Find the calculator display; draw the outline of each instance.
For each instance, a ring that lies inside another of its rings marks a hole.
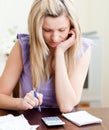
[[[55,126],[64,125],[66,123],[64,122],[57,116],[52,116],[50,117],[42,117],[43,122],[48,126]]]

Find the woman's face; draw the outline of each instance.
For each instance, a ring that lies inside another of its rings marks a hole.
[[[63,41],[67,38],[70,30],[70,22],[68,18],[64,15],[62,15],[58,17],[51,17],[49,16],[45,17],[44,22],[42,28],[43,36],[46,43],[49,47],[53,47],[54,48]]]

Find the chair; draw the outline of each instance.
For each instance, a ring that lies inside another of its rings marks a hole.
[[[13,97],[17,97],[15,98],[19,97],[19,81],[16,85],[16,86],[13,91]]]

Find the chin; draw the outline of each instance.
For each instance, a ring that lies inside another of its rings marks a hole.
[[[50,49],[51,48],[56,48],[58,46],[56,45],[48,45]]]

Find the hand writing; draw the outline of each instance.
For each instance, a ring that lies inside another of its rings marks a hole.
[[[32,109],[36,106],[41,105],[43,100],[43,95],[41,93],[37,93],[38,98],[34,97],[34,91],[33,90],[31,91],[25,95],[25,96],[21,101],[21,106],[23,110]]]

